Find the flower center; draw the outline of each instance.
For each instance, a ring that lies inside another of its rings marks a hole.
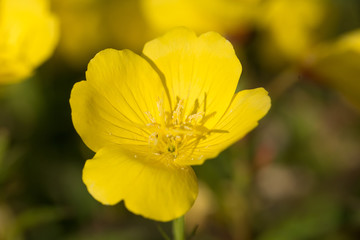
[[[147,125],[151,133],[149,136],[149,144],[153,153],[157,155],[166,154],[172,156],[175,160],[182,152],[189,151],[193,151],[200,140],[205,138],[210,132],[204,125],[204,124],[208,118],[215,114],[205,115],[206,109],[201,110],[198,101],[195,102],[193,109],[188,115],[185,115],[184,106],[184,102],[182,99],[178,99],[177,103],[174,109],[170,111],[166,111],[163,106],[163,100],[159,100],[157,103],[158,113],[158,121],[148,112],[146,112],[150,122]]]

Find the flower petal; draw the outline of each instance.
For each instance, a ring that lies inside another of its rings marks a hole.
[[[303,65],[310,74],[311,78],[319,80],[337,90],[347,98],[353,104],[360,109],[360,83],[359,79],[360,73],[360,29],[355,30],[355,31],[347,33],[334,42],[330,43],[325,43],[316,48],[303,60]]]
[[[49,1],[43,0],[8,0],[4,1],[0,1],[0,20],[1,24],[0,29],[0,83],[15,83],[32,74],[33,70],[50,57],[54,50],[58,41],[59,35],[59,25],[56,17],[50,11]]]
[[[97,153],[93,159],[86,162],[83,172],[83,180],[92,196],[97,200],[104,204],[114,205],[123,199],[127,208],[132,212],[159,221],[169,221],[183,215],[189,210],[197,196],[198,188],[195,174],[191,167],[187,166],[177,166],[173,164],[164,164],[148,157],[152,155],[140,154],[136,155],[131,151],[127,151],[117,146],[111,146],[102,149]]]
[[[198,101],[200,109],[206,109],[207,114],[215,115],[206,122],[206,126],[208,127],[215,123],[223,114],[228,106],[235,91],[242,69],[241,65],[235,54],[234,50],[230,42],[215,32],[209,32],[197,37],[194,32],[183,28],[178,28],[169,32],[163,36],[147,43],[144,48],[143,52],[156,66],[163,75],[172,101],[172,107],[175,108],[179,98],[183,100],[184,114],[189,115]]]
[[[122,144],[136,143],[137,144],[147,144],[148,138],[148,133],[145,126],[150,122],[148,114],[151,114],[154,118],[158,117],[156,105],[160,98],[167,98],[159,76],[146,60],[128,50],[120,51],[110,49],[99,52],[89,63],[87,74],[87,81],[83,81],[74,85],[71,95],[70,102],[72,110],[72,117],[75,128],[87,146],[94,151],[96,151],[105,146],[113,143]]]
[[[216,157],[219,153],[243,137],[258,125],[258,121],[269,111],[271,104],[270,99],[266,90],[262,88],[258,88],[256,89],[239,91],[234,97],[232,102],[226,112],[214,127],[215,131],[202,141],[198,143],[195,149],[191,151],[191,155],[178,162],[182,164],[197,165],[201,164],[207,159]],[[189,145],[189,150],[194,147]]]

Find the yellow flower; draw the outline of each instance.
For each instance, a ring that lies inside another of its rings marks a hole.
[[[270,107],[270,99],[263,88],[241,91],[234,95],[237,84],[242,68],[231,44],[217,33],[209,32],[198,37],[191,30],[180,28],[169,32],[163,36],[147,43],[144,48],[142,57],[128,50],[120,51],[109,49],[100,52],[90,61],[86,75],[87,80],[75,84],[72,91],[70,101],[74,126],[86,145],[97,153],[94,158],[86,162],[83,172],[83,180],[92,196],[103,204],[113,205],[124,199],[126,207],[135,214],[161,221],[168,221],[184,215],[193,204],[198,192],[196,177],[191,165],[200,165],[207,159],[216,157],[219,153],[257,126],[259,120],[266,114]]]
[[[268,59],[274,60],[274,55],[278,58],[279,54],[290,60],[296,60],[314,43],[316,34],[324,22],[325,18],[325,3],[321,0],[272,0],[264,2],[258,16],[259,22],[259,26],[268,35],[263,41],[264,46],[260,49],[271,53]],[[268,47],[270,43],[272,46]]]
[[[241,28],[247,28],[252,22],[256,12],[256,8],[260,1],[261,0],[239,0],[235,1],[213,0],[141,0],[141,5],[146,18],[152,27],[159,32],[163,32],[178,26],[183,26],[193,29],[198,32],[210,31],[210,30],[219,32],[223,34],[235,33],[242,30]]]
[[[33,70],[48,58],[52,53],[58,40],[58,25],[56,19],[49,11],[48,1],[43,0],[0,0],[0,83],[13,83],[31,75]]]
[[[360,29],[343,35],[340,39],[332,43],[323,44],[314,50],[315,51],[304,58],[304,65],[307,71],[308,71],[316,78],[332,87],[340,92],[348,99],[360,109],[360,33]]]
[[[62,32],[59,44],[59,53],[69,64],[72,68],[82,69],[95,54],[101,50],[109,46],[116,48],[121,48],[124,46],[140,51],[146,41],[150,39],[150,32],[142,15],[139,5],[139,0],[109,0],[105,1],[95,0],[53,0],[54,9],[61,22]]]

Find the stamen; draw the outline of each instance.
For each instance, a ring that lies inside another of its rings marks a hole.
[[[152,123],[156,123],[156,121],[153,117],[151,113],[148,111],[145,112],[145,113],[149,119],[151,123],[146,124],[148,125]]]
[[[158,112],[160,113],[158,113],[161,123],[161,125],[165,125],[167,120],[167,118],[163,104],[163,98],[162,98],[158,100],[157,103]]]
[[[194,125],[198,125],[200,123],[204,116],[204,113],[203,112],[199,112],[195,114],[193,114],[187,117],[187,122],[190,124]]]
[[[157,102],[157,106],[159,113],[159,117],[162,117],[164,115],[163,100],[164,99],[159,99]]]
[[[203,103],[199,104],[198,98],[194,103],[193,109],[189,115],[184,116],[184,100],[179,98],[178,98],[176,106],[174,110],[166,111],[162,97],[157,101],[158,119],[158,123],[149,111],[144,113],[149,117],[149,122],[147,125],[152,133],[149,136],[149,144],[153,153],[157,155],[166,154],[175,160],[182,151],[192,151],[194,150],[199,141],[207,137],[212,132],[204,126],[206,120],[215,115],[215,113],[213,113],[206,115],[206,94],[205,94]]]
[[[183,101],[181,98],[178,102],[176,109],[173,112],[172,118],[173,120],[173,124],[175,125],[179,125],[181,123],[181,119],[182,111],[184,107],[183,105]]]

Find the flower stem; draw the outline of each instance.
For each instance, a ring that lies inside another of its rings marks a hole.
[[[183,216],[179,218],[174,220],[173,221],[172,225],[173,235],[174,240],[185,240],[185,235],[184,224],[185,226],[184,220],[184,216]]]

